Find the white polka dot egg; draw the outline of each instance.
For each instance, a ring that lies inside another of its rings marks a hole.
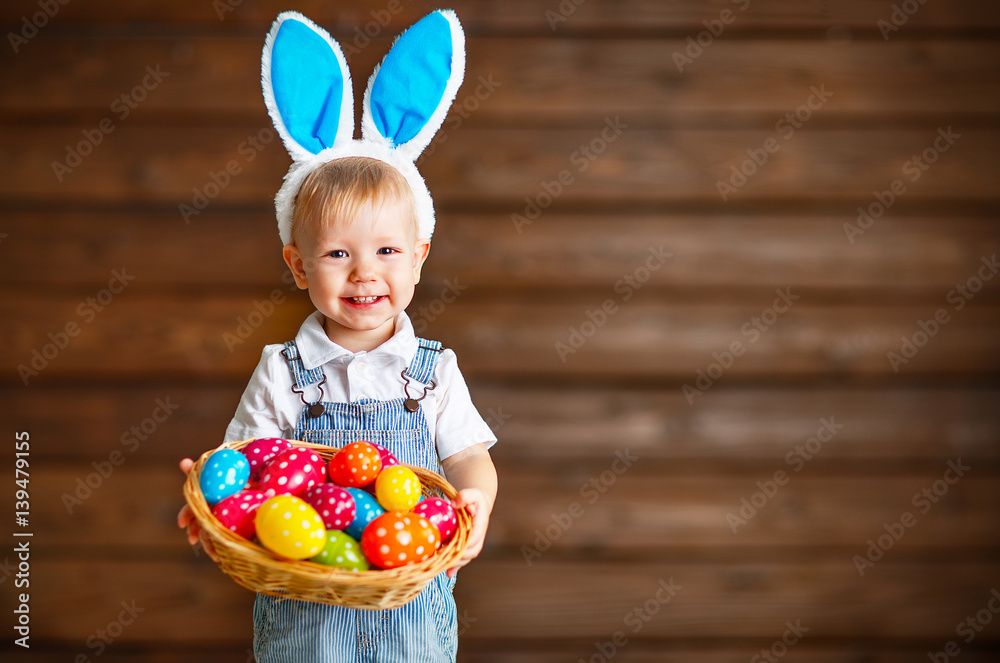
[[[364,555],[372,565],[382,569],[396,568],[424,561],[436,553],[441,544],[440,532],[428,519],[413,513],[401,512],[388,512],[377,518],[365,529],[361,542]]]

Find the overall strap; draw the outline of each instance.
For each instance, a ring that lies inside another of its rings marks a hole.
[[[437,360],[443,349],[441,342],[424,339],[417,337],[418,349],[410,365],[405,372],[406,377],[410,378],[425,384],[429,383],[434,374]]]
[[[305,386],[321,382],[325,377],[320,367],[310,370],[306,370],[303,364],[294,340],[284,343],[285,348],[282,352],[289,366],[293,376],[293,380],[297,388],[301,389]]]

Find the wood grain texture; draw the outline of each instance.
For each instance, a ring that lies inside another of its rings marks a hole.
[[[824,445],[809,467],[838,463],[874,474],[918,467],[935,471],[944,460],[957,457],[994,463],[1000,456],[1000,391],[994,388],[911,388],[718,386],[693,409],[679,389],[641,389],[608,385],[543,387],[526,384],[505,385],[477,379],[469,382],[475,404],[501,441],[492,452],[507,467],[608,463],[623,444],[654,465],[667,469],[674,463],[701,464],[752,472],[760,467],[777,469],[787,454],[816,435],[824,418],[841,425],[834,443]],[[164,381],[78,385],[74,383],[4,388],[1,393],[0,425],[9,430],[27,429],[39,442],[32,455],[47,462],[88,464],[120,449],[133,463],[172,468],[179,457],[197,455],[220,442],[249,376],[228,383],[199,385]]]
[[[1000,368],[1000,352],[995,341],[1000,309],[991,305],[970,305],[956,312],[943,299],[938,306],[810,306],[807,301],[792,302],[790,309],[777,294],[736,305],[667,303],[641,291],[626,303],[610,288],[605,292],[561,302],[461,299],[449,306],[429,325],[414,324],[456,351],[464,373],[470,376],[546,377],[550,379],[605,378],[623,377],[689,385],[705,392],[690,398],[692,405],[711,398],[711,387],[732,380],[798,378],[818,375],[891,379],[933,375],[991,376]],[[261,346],[290,339],[313,308],[299,295],[273,305],[267,292],[256,298],[211,296],[201,297],[140,296],[139,284],[115,297],[98,313],[84,297],[10,298],[0,304],[0,318],[8,322],[0,330],[0,359],[8,380],[39,384],[61,377],[135,379],[154,373],[162,378],[199,377],[246,379],[259,359]],[[942,306],[950,320],[911,357],[890,361],[888,353],[901,353],[906,338],[922,332],[918,322],[931,319]],[[57,343],[71,324],[77,335],[62,339],[67,349],[59,351]]]
[[[681,588],[641,628],[642,640],[710,639],[723,632],[727,638],[761,638],[762,646],[781,636],[788,620],[800,620],[817,642],[830,638],[907,638],[942,642],[955,637],[955,624],[986,605],[1000,577],[1000,568],[993,562],[896,563],[885,559],[861,578],[847,555],[809,562],[709,564],[650,561],[626,565],[616,562],[541,559],[529,568],[520,560],[481,560],[463,572],[455,590],[460,613],[476,619],[463,634],[464,641],[503,638],[541,641],[573,638],[599,640],[629,627],[624,618],[652,600],[670,578]],[[116,640],[122,644],[199,642],[207,645],[249,641],[252,594],[234,583],[204,557],[188,561],[106,561],[38,559],[34,566],[37,595],[60,595],[64,600],[40,605],[33,614],[33,635],[40,640],[82,641],[117,617],[125,600],[147,611]],[[11,596],[6,592],[0,600],[6,613],[12,611]],[[996,634],[984,631],[978,644],[996,642]],[[582,644],[577,656],[589,656],[589,644]]]
[[[811,215],[588,214],[574,215],[551,213],[519,231],[508,215],[440,213],[431,253],[417,290],[422,299],[449,299],[486,291],[534,290],[543,282],[547,290],[604,289],[643,266],[653,248],[668,254],[643,287],[671,296],[733,300],[755,293],[764,296],[778,286],[811,291],[810,297],[880,300],[888,291],[895,297],[938,303],[949,290],[975,276],[983,261],[1000,252],[1000,226],[988,216],[884,217],[862,235],[848,237],[844,224],[856,225],[857,213],[825,216]],[[144,288],[165,290],[200,289],[206,285],[256,294],[290,286],[272,214],[208,209],[193,225],[183,224],[173,212],[12,211],[5,216],[7,259],[0,263],[0,281],[30,291],[41,288],[86,293],[106,286],[112,268],[128,265]],[[51,258],[48,270],[34,270],[35,256],[44,253]],[[975,296],[995,300],[1000,291],[991,285]],[[419,306],[410,309],[419,318]]]
[[[544,470],[503,463],[502,497],[491,517],[487,548],[505,547],[534,567],[551,551],[634,556],[689,553],[702,557],[735,554],[759,560],[783,555],[782,548],[819,554],[834,549],[848,557],[865,554],[869,541],[878,539],[908,511],[916,521],[891,548],[896,561],[918,555],[967,555],[975,549],[1000,550],[1000,485],[989,464],[958,457],[941,461],[935,471],[905,476],[828,476],[805,460],[727,476],[704,472],[688,477],[682,467],[662,469],[624,443],[606,460]],[[52,553],[71,547],[79,553],[116,550],[183,557],[190,553],[174,520],[184,500],[179,495],[184,475],[167,464],[149,468],[137,463],[135,455],[123,448],[119,455],[98,457],[92,461],[54,467],[36,464],[31,478],[35,494],[31,517],[37,550]]]
[[[779,148],[744,184],[726,195],[729,203],[801,203],[825,201],[846,215],[875,201],[874,193],[888,190],[896,179],[906,188],[899,201],[908,205],[929,201],[962,201],[966,204],[995,204],[998,196],[993,176],[1000,161],[1000,132],[968,128],[956,123],[929,123],[924,129],[857,129],[823,130],[805,127],[787,141],[772,130],[646,129],[622,112],[577,129],[485,129],[463,127],[453,133],[421,166],[439,207],[497,205],[532,222],[548,209],[563,210],[568,205],[685,203],[724,204],[718,186],[748,159],[747,150],[763,151],[766,140],[774,139]],[[86,142],[83,131],[97,126],[22,127],[10,133],[0,153],[0,196],[19,202],[110,203],[154,203],[178,210],[177,223],[197,224],[201,208],[253,204],[268,208],[290,161],[278,141],[262,142],[276,134],[261,123],[223,128],[119,125],[70,172],[54,172],[53,162],[65,163],[70,147]],[[926,171],[910,162],[935,144],[949,128],[960,137]],[[261,150],[251,148],[252,138],[260,137]],[[183,216],[182,204],[198,208]]]
[[[728,8],[740,16],[731,26],[733,32],[754,29],[847,27],[877,34],[875,24],[881,19],[890,19],[891,7],[865,0],[847,0],[836,3],[819,0],[754,0],[751,6],[743,2],[684,0],[667,4],[653,0],[629,0],[611,3],[589,2],[580,4],[574,12],[566,12],[567,22],[551,22],[545,11],[559,12],[559,5],[545,0],[512,0],[500,6],[489,0],[455,0],[452,4],[468,30],[488,32],[530,30],[552,35],[582,31],[597,31],[704,30],[702,21],[718,19],[721,11]],[[211,3],[161,3],[150,0],[141,0],[123,5],[107,0],[101,0],[80,6],[72,2],[60,10],[59,17],[62,22],[93,21],[109,22],[141,21],[206,23],[211,26],[246,23],[268,25],[287,5],[271,0],[252,3],[231,2],[219,9]],[[354,40],[353,28],[374,20],[371,12],[384,12],[391,6],[399,8],[390,17],[392,30],[400,30],[438,6],[429,2],[403,2],[393,6],[386,0],[346,1],[301,0],[299,11]],[[948,3],[935,3],[923,6],[905,25],[911,30],[953,30],[957,28],[995,28],[1000,25],[1000,13],[995,5],[987,0],[958,0]],[[0,17],[14,22],[37,11],[36,4],[28,0],[16,0],[4,6]],[[736,12],[741,7],[747,7],[745,12]]]
[[[719,40],[689,63],[679,59],[690,49],[685,39],[541,38],[476,39],[469,44],[466,78],[444,127],[521,123],[581,124],[619,114],[645,124],[688,124],[703,125],[752,124],[769,128],[809,101],[815,112],[801,111],[811,124],[847,124],[862,116],[866,121],[892,119],[894,123],[913,118],[986,115],[1000,113],[1000,46],[990,41],[912,41],[832,42],[813,39]],[[45,116],[109,117],[122,124],[146,124],[184,117],[211,119],[220,115],[254,121],[265,115],[259,82],[245,73],[259,68],[260,43],[247,39],[182,35],[153,40],[134,37],[100,41],[44,35],[31,45],[48,57],[28,59],[0,73],[0,114],[18,118]],[[358,105],[369,73],[392,44],[386,35],[350,57]],[[138,90],[129,106],[120,99],[145,82],[154,89]],[[52,60],[65,63],[65,67],[49,67]]]

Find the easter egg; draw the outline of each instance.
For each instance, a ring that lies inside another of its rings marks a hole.
[[[310,561],[353,571],[369,570],[370,566],[363,554],[360,543],[342,531],[332,530],[326,532],[327,540],[325,546],[316,557],[310,557]]]
[[[376,480],[375,489],[376,496],[380,505],[388,511],[408,511],[416,505],[422,496],[422,488],[420,480],[414,472],[406,467],[399,465],[385,469],[381,472]]]
[[[420,501],[411,511],[428,519],[433,525],[437,527],[441,535],[442,545],[447,544],[453,536],[457,528],[457,519],[455,511],[451,503],[441,498],[431,497]]]
[[[272,495],[288,494],[299,495],[314,485],[322,483],[326,480],[326,466],[323,458],[313,451],[303,447],[294,447],[275,456],[266,467],[258,488]]]
[[[297,497],[290,495],[278,495],[268,498],[257,510],[255,520],[256,534],[263,546],[282,557],[295,560],[307,559],[318,554],[326,544],[326,534],[321,517],[309,504]]]
[[[251,468],[250,481],[259,482],[268,463],[279,454],[294,447],[291,441],[279,438],[258,438],[240,450],[248,459]]]
[[[212,513],[222,525],[244,538],[249,539],[255,535],[255,512],[268,497],[263,491],[248,489],[236,493],[224,499],[213,507]]]
[[[231,449],[220,449],[211,454],[202,468],[200,476],[200,486],[206,501],[209,505],[214,505],[225,498],[242,490],[247,482],[250,472],[250,465],[246,458],[238,451]]]
[[[329,460],[329,474],[332,481],[342,486],[349,487],[360,487],[370,484],[375,480],[382,468],[380,455],[377,449],[367,442],[355,442],[344,446]]]
[[[343,530],[354,520],[356,513],[354,497],[343,488],[330,483],[321,483],[313,486],[302,494],[302,498],[314,508],[320,515],[327,530]]]
[[[382,469],[400,464],[398,459],[386,448],[378,444],[370,443],[376,448],[379,453],[382,464]]]
[[[414,513],[396,512],[388,512],[373,521],[365,531],[361,540],[362,550],[371,564],[382,569],[390,569],[424,561],[436,552],[441,545],[440,532],[425,518]]]
[[[356,510],[355,518],[344,530],[348,535],[357,540],[361,539],[364,531],[369,524],[377,518],[386,512],[371,495],[361,489],[355,488],[346,488],[347,492],[354,498]]]

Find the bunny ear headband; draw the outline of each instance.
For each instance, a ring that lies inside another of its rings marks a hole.
[[[462,81],[465,67],[464,33],[453,11],[440,9],[424,17],[398,37],[379,67],[374,70],[363,98],[362,139],[354,140],[354,104],[350,74],[342,50],[327,32],[297,12],[283,12],[277,17],[266,39],[262,59],[262,84],[265,103],[276,129],[293,161],[275,200],[279,232],[283,244],[290,244],[294,200],[306,177],[322,164],[344,157],[368,157],[382,161],[397,169],[409,184],[416,202],[419,238],[431,238],[435,223],[432,199],[414,163],[440,127]]]

